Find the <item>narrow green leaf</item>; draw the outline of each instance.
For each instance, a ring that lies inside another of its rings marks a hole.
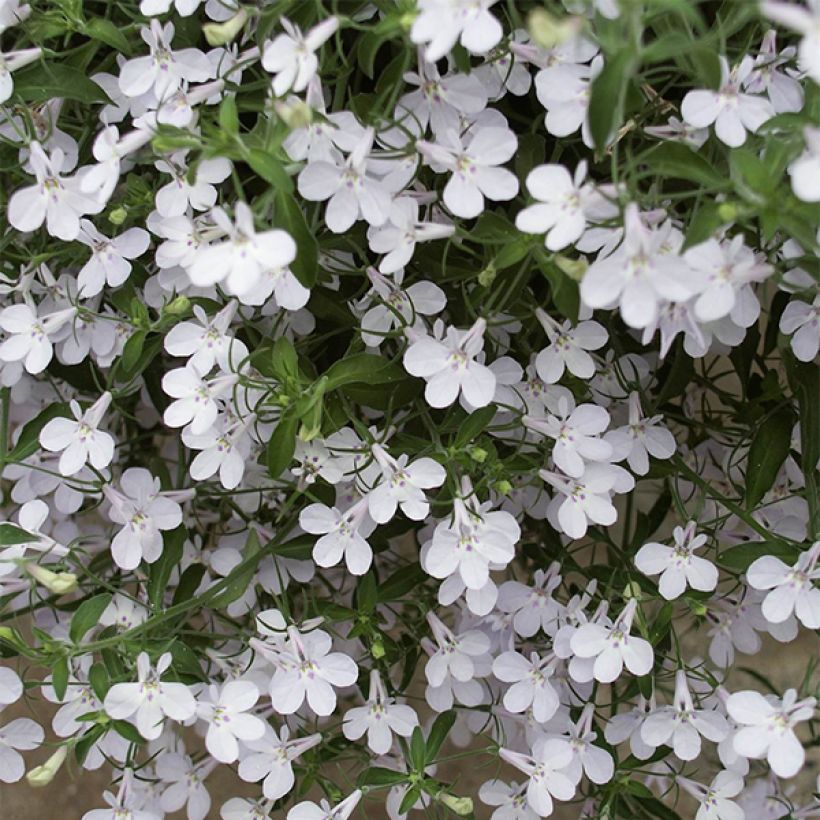
[[[31,543],[38,540],[37,536],[32,534],[21,528],[9,523],[2,523],[0,526],[0,546],[7,546],[21,544]]]
[[[85,34],[90,37],[110,46],[123,55],[128,56],[132,55],[132,41],[110,20],[103,18],[94,18],[85,24]]]
[[[280,419],[267,445],[267,464],[270,477],[274,479],[279,478],[292,461],[295,450],[296,437],[299,426],[299,418],[293,413],[285,412]]]
[[[754,508],[773,484],[782,465],[789,453],[791,436],[794,420],[792,412],[789,408],[783,408],[767,418],[760,426],[752,442],[749,452],[746,476],[746,505],[748,509]]]
[[[63,656],[55,660],[51,667],[52,679],[51,683],[58,700],[63,700],[67,689],[69,674],[69,670],[68,659]]]
[[[112,595],[106,592],[85,600],[79,606],[72,617],[69,629],[69,637],[74,644],[78,644],[89,630],[98,624],[100,617],[111,601]]]
[[[376,354],[368,353],[360,353],[344,357],[333,364],[326,373],[328,391],[353,383],[363,383],[372,385],[383,384],[389,384],[405,380],[407,376],[406,371],[399,365]]]
[[[428,736],[426,746],[426,763],[428,765],[436,760],[443,743],[450,731],[455,721],[456,715],[454,710],[448,710],[438,715],[434,721]]]
[[[641,159],[660,177],[672,177],[688,180],[712,188],[720,188],[727,187],[725,176],[718,172],[705,157],[682,143],[668,141],[662,143],[644,154]]]
[[[789,565],[794,564],[799,556],[799,548],[778,539],[741,544],[721,551],[718,557],[719,563],[738,572],[745,572],[754,561],[763,556],[773,556],[779,558]]]
[[[283,191],[289,194],[293,192],[293,182],[285,171],[281,162],[271,153],[260,148],[251,148],[246,157],[247,162],[254,172],[279,191]]]
[[[233,602],[239,599],[246,591],[252,582],[257,567],[252,561],[247,568],[236,574],[219,594],[209,602],[209,607],[215,609],[223,609]],[[256,529],[251,527],[243,552],[243,563],[260,552],[261,546]]]
[[[409,592],[423,583],[428,576],[421,568],[420,564],[417,562],[410,565],[403,567],[395,572],[383,583],[378,586],[378,602],[384,603],[400,599]]]
[[[181,560],[184,542],[187,536],[187,530],[181,525],[175,529],[163,533],[163,551],[159,559],[150,565],[148,585],[148,597],[152,606],[158,610],[162,608],[165,594],[172,571],[178,565]]]
[[[602,151],[621,124],[623,113],[623,102],[635,63],[635,56],[631,48],[625,48],[607,60],[603,70],[592,82],[589,110],[590,130],[595,148]]]
[[[496,405],[492,404],[477,410],[471,413],[462,423],[452,445],[457,448],[462,448],[469,444],[483,432],[494,417],[497,411]]]
[[[422,773],[426,764],[426,746],[420,726],[416,726],[413,731],[411,738],[409,753],[410,757],[410,765],[413,771]]]
[[[362,613],[369,613],[373,611],[378,601],[378,592],[376,580],[372,570],[361,577],[358,582],[356,589],[356,598],[358,611]]]
[[[385,786],[397,784],[406,781],[407,775],[401,772],[385,768],[372,766],[367,768],[364,772],[359,785],[380,786]]]
[[[58,403],[50,405],[24,426],[14,447],[8,455],[8,461],[22,461],[35,453],[39,448],[39,434],[43,427],[54,418],[61,417],[71,418],[72,414],[68,403]]]
[[[26,102],[44,102],[56,98],[60,98],[88,103],[110,102],[103,89],[90,79],[85,72],[64,63],[56,64],[37,64],[14,73],[14,93]]]

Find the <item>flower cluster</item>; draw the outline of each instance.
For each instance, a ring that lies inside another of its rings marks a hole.
[[[49,785],[70,756],[76,768],[110,771],[112,786],[83,820],[160,820],[184,809],[189,820],[345,820],[356,817],[467,816],[535,820],[568,801],[576,817],[723,820],[820,814],[806,759],[816,745],[820,683],[813,663],[755,665],[752,655],[785,656],[820,630],[820,370],[820,4],[553,0],[545,5],[487,0],[315,3],[172,0],[42,4],[0,0],[0,124],[6,193],[0,297],[0,708],[26,698],[29,716],[0,721],[0,781]]]

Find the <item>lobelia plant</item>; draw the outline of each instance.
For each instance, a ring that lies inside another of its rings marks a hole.
[[[28,716],[0,717],[0,781],[46,786],[61,772],[108,771],[112,784],[90,811],[64,806],[67,818],[157,820],[184,810],[189,820],[321,820],[455,816],[518,820],[546,817],[732,820],[820,815],[809,767],[818,747],[816,642],[820,619],[820,372],[820,87],[817,0],[520,0],[255,0],[127,0],[115,3],[0,0],[0,127],[5,217],[0,278],[0,709],[26,699]],[[801,660],[779,663],[800,639]]]

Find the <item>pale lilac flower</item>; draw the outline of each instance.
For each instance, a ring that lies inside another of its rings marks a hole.
[[[233,389],[238,380],[238,375],[230,373],[207,380],[190,361],[186,366],[167,371],[162,378],[163,391],[175,400],[170,403],[163,414],[163,420],[166,425],[173,428],[188,426],[192,434],[199,435],[208,431],[216,421],[220,408],[218,400]]]
[[[111,240],[99,232],[89,220],[81,220],[78,240],[92,249],[92,256],[80,270],[77,280],[78,298],[89,298],[98,294],[106,284],[113,288],[120,286],[128,279],[132,268],[131,261],[144,253],[149,245],[149,233],[141,228],[131,228]]]
[[[513,713],[520,713],[530,709],[535,720],[540,723],[546,723],[555,715],[559,706],[558,692],[550,681],[557,661],[554,655],[550,654],[540,658],[537,653],[531,653],[529,659],[516,651],[506,651],[497,656],[493,662],[493,674],[498,680],[512,684],[504,694],[503,702],[506,709]]]
[[[795,71],[790,69],[783,71],[777,69],[794,60],[797,50],[794,46],[789,46],[778,53],[776,46],[776,31],[770,30],[765,34],[758,54],[755,58],[754,69],[744,82],[744,89],[751,93],[766,93],[776,113],[795,113],[802,109],[804,102],[803,90]]]
[[[215,185],[225,180],[231,174],[231,163],[224,157],[203,160],[197,165],[192,181],[189,181],[189,171],[181,155],[174,154],[169,159],[157,161],[154,166],[159,170],[172,176],[172,181],[161,187],[156,193],[156,208],[160,216],[167,218],[184,216],[190,208],[197,211],[209,210],[215,205],[217,198],[217,190]]]
[[[197,716],[209,724],[205,740],[206,748],[215,759],[223,763],[233,763],[239,756],[238,739],[244,742],[258,740],[265,734],[265,722],[252,714],[247,714],[255,705],[259,697],[259,692],[255,684],[249,681],[236,680],[225,683],[221,690],[213,684],[209,687],[210,700],[200,700],[197,705]]]
[[[490,816],[490,820],[536,820],[538,816],[529,806],[526,795],[527,783],[522,784],[512,781],[508,784],[498,779],[493,779],[483,783],[479,790],[479,797],[484,804],[493,807],[497,807]]]
[[[614,488],[617,478],[610,465],[592,463],[587,465],[582,476],[574,479],[569,479],[562,475],[544,470],[539,470],[539,476],[550,485],[559,491],[560,495],[553,502],[557,509],[557,519],[562,531],[572,538],[583,538],[590,523],[608,526],[615,522],[617,515],[609,494]]]
[[[526,793],[529,806],[538,817],[549,817],[553,811],[553,798],[564,801],[570,800],[575,796],[576,783],[567,775],[566,770],[573,758],[572,748],[566,740],[554,738],[541,738],[534,743],[531,757],[505,748],[499,750],[500,757],[530,777]]]
[[[565,770],[569,777],[577,783],[584,773],[591,783],[602,785],[611,781],[613,777],[615,768],[613,759],[610,753],[594,743],[598,736],[592,728],[592,723],[595,707],[593,703],[587,703],[584,707],[578,721],[569,726],[569,743],[573,752],[573,760]]]
[[[285,31],[266,43],[263,48],[262,65],[265,70],[275,75],[272,84],[273,93],[279,98],[288,91],[301,92],[306,88],[318,69],[318,59],[315,53],[339,28],[339,20],[332,16],[324,19],[305,34],[289,20],[283,17],[278,18]]]
[[[808,0],[808,7],[778,0],[764,0],[761,4],[761,10],[764,15],[775,22],[802,35],[802,39],[798,49],[799,65],[816,83],[820,84],[820,3],[816,0]]]
[[[790,345],[796,358],[805,362],[812,362],[817,356],[820,345],[820,295],[816,295],[812,304],[796,299],[791,300],[781,315],[779,326],[780,332],[791,336]]]
[[[418,0],[419,13],[414,20],[410,33],[411,40],[415,43],[426,44],[424,59],[431,63],[441,60],[459,42],[468,51],[475,54],[484,54],[497,45],[503,35],[502,26],[488,10],[498,0]]]
[[[278,734],[268,723],[261,738],[244,743],[250,753],[242,756],[238,768],[239,777],[246,782],[257,782],[262,779],[263,794],[269,800],[277,800],[290,792],[295,784],[295,779],[292,763],[307,751],[320,743],[323,737],[319,734],[314,734],[301,738],[291,738],[288,726],[283,726]]]
[[[77,316],[77,309],[73,307],[67,308],[39,317],[35,308],[28,304],[19,304],[6,307],[0,313],[0,328],[9,335],[0,345],[0,362],[22,362],[27,372],[33,375],[41,373],[49,364],[53,355],[53,338],[64,334],[66,324]]]
[[[673,435],[667,428],[661,425],[662,415],[644,417],[640,405],[640,396],[635,390],[629,396],[629,424],[606,433],[604,438],[613,448],[612,460],[617,462],[626,459],[629,466],[637,475],[646,475],[649,471],[649,455],[659,459],[669,459],[676,453],[676,443]]]
[[[738,796],[743,789],[743,778],[736,772],[724,770],[715,775],[708,788],[685,777],[677,777],[676,782],[680,783],[699,803],[698,810],[694,820],[745,820],[746,815],[739,805],[731,799]]]
[[[348,820],[361,799],[362,792],[357,789],[333,808],[326,800],[320,800],[319,804],[309,801],[305,801],[296,805],[288,811],[287,820]]]
[[[28,718],[18,718],[0,727],[0,781],[7,783],[14,783],[20,780],[25,772],[25,765],[23,757],[18,750],[31,750],[37,748],[44,741],[44,731],[39,724]]]
[[[313,559],[319,567],[335,567],[343,558],[348,569],[354,575],[364,575],[371,566],[373,556],[372,549],[360,531],[368,511],[368,498],[363,498],[343,513],[335,507],[330,508],[320,503],[312,504],[302,510],[299,517],[300,526],[308,533],[321,535],[313,547]]]
[[[248,350],[244,343],[232,336],[228,331],[239,304],[232,300],[210,319],[200,305],[194,305],[193,311],[196,321],[187,321],[174,325],[165,337],[164,344],[165,350],[173,356],[189,357],[189,363],[201,373],[207,375],[216,363],[222,370],[233,371],[232,364],[240,362],[248,356]]]
[[[166,752],[158,757],[155,765],[157,775],[166,786],[160,795],[159,806],[164,812],[176,812],[186,808],[187,820],[205,820],[211,808],[211,800],[210,795],[203,781],[214,766],[213,762],[208,763],[194,764],[189,755],[172,752]]]
[[[40,59],[43,51],[39,48],[30,48],[0,53],[0,103],[5,103],[12,95],[14,88],[12,72]]]

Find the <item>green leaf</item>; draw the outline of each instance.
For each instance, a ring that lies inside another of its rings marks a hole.
[[[589,110],[589,118],[590,130],[595,147],[600,151],[605,147],[620,125],[622,120],[624,99],[629,81],[636,62],[634,53],[631,48],[625,48],[607,60],[603,70],[592,82]]]
[[[271,364],[273,373],[278,380],[283,383],[294,382],[298,382],[299,376],[299,372],[298,357],[291,341],[284,336],[276,339],[271,352]]]
[[[456,713],[452,710],[448,710],[438,715],[434,721],[428,736],[426,746],[426,764],[433,763],[436,759],[443,743],[450,731],[455,721]]]
[[[463,421],[453,442],[453,446],[460,449],[470,443],[482,433],[487,427],[494,417],[497,411],[497,405],[491,404],[473,412]]]
[[[2,523],[0,526],[0,546],[6,546],[36,542],[38,539],[37,535],[32,534],[21,528],[9,523]]]
[[[239,599],[246,591],[253,580],[256,570],[255,562],[250,562],[248,566],[239,573],[231,574],[229,582],[219,594],[209,602],[209,607],[215,609],[223,609],[233,602]],[[259,553],[261,546],[256,528],[251,528],[243,552],[243,563]]]
[[[97,662],[91,666],[88,677],[90,686],[99,700],[103,701],[107,692],[110,687],[110,682],[107,670],[102,663]]]
[[[279,191],[291,194],[293,190],[293,183],[290,177],[286,173],[280,160],[271,153],[260,148],[251,148],[246,155],[246,161],[254,172]]]
[[[421,796],[421,790],[420,786],[416,785],[406,791],[399,806],[398,813],[401,815],[408,813]]]
[[[276,193],[274,222],[279,227],[287,231],[294,240],[297,246],[297,252],[295,260],[289,266],[292,272],[303,286],[307,288],[314,288],[318,275],[318,245],[314,233],[308,225],[302,208],[292,195],[281,187]]]
[[[385,786],[392,785],[406,781],[407,777],[405,773],[400,772],[390,769],[372,766],[367,768],[363,774],[359,785],[380,786]]]
[[[85,25],[84,33],[90,37],[112,47],[118,52],[130,57],[132,50],[132,41],[110,20],[103,18],[94,18]]]
[[[378,602],[384,603],[400,599],[408,593],[422,584],[428,577],[418,562],[403,567],[395,572],[383,583],[378,586]]]
[[[106,103],[110,101],[101,87],[87,77],[85,72],[64,63],[37,64],[14,73],[14,93],[26,102],[44,102],[56,98],[60,98],[88,103]]]
[[[416,726],[413,731],[411,738],[409,753],[409,760],[412,770],[419,773],[422,773],[426,764],[426,746],[420,726]]]
[[[147,589],[149,601],[156,610],[162,609],[164,597],[172,571],[180,562],[182,555],[184,542],[187,536],[187,529],[181,525],[173,530],[163,532],[163,551],[159,559],[150,565],[148,585]]]
[[[112,595],[106,592],[85,600],[80,604],[72,617],[69,630],[69,637],[74,644],[78,644],[89,630],[98,624],[100,617],[111,601]]]
[[[68,659],[63,656],[55,660],[51,667],[52,679],[51,683],[58,700],[63,700],[67,689],[69,674],[69,670]]]
[[[378,592],[376,580],[372,570],[361,577],[358,582],[356,589],[357,610],[362,613],[369,613],[373,611],[378,601]]]
[[[51,420],[58,417],[72,418],[72,414],[68,403],[58,403],[50,405],[24,426],[17,440],[16,444],[7,457],[8,461],[22,461],[35,453],[39,448],[39,435],[43,427]]]
[[[299,426],[299,419],[293,412],[285,412],[280,419],[267,445],[267,464],[270,477],[274,479],[279,478],[292,461],[295,450],[296,437]]]
[[[187,567],[181,576],[172,600],[172,605],[188,600],[194,596],[206,572],[207,568],[204,564],[198,563],[194,563]]]
[[[703,155],[694,151],[682,143],[668,141],[662,143],[642,156],[642,160],[660,177],[672,177],[688,180],[712,188],[726,188],[726,177],[719,173]]]
[[[746,476],[746,491],[745,498],[747,509],[753,509],[772,486],[782,465],[789,453],[792,429],[794,423],[793,414],[789,408],[782,408],[767,418],[760,426],[750,446]]]
[[[237,106],[235,97],[230,95],[226,95],[220,104],[218,118],[220,130],[225,135],[231,137],[237,136],[239,129],[239,122]]]
[[[363,383],[371,385],[389,384],[405,380],[407,376],[406,371],[399,365],[376,354],[368,353],[360,353],[344,357],[333,364],[325,374],[327,378],[327,390],[331,391],[348,384],[357,383]]]
[[[720,552],[718,559],[721,564],[739,572],[745,572],[754,561],[763,556],[775,556],[790,565],[794,564],[799,556],[800,550],[795,546],[779,540],[768,540],[757,542],[751,542],[735,546]]]
[[[113,720],[110,725],[124,738],[130,742],[141,745],[147,742],[133,725],[123,720]]]
[[[106,732],[106,727],[99,725],[95,725],[87,732],[80,737],[74,747],[75,757],[79,765],[82,765],[89,751]]]
[[[273,556],[284,558],[290,558],[298,560],[310,560],[314,544],[316,540],[315,536],[309,535],[300,535],[273,549]]]

